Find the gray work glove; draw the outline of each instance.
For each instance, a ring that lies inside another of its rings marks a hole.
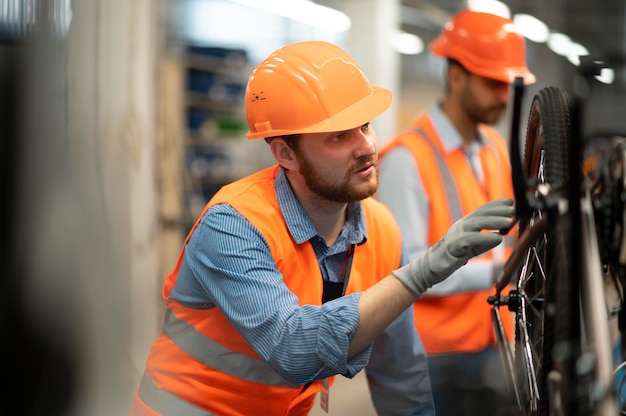
[[[512,199],[502,198],[485,204],[453,224],[442,238],[423,255],[391,273],[419,298],[429,288],[445,279],[462,266],[471,258],[488,251],[502,242],[503,236],[498,232],[481,232],[481,230],[494,230],[509,229],[512,225],[515,212]]]

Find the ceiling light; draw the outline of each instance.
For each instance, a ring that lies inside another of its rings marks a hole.
[[[550,49],[557,54],[566,57],[573,65],[580,65],[580,56],[586,56],[590,54],[587,48],[580,44],[572,41],[569,36],[558,32],[552,32],[549,36],[547,44]]]
[[[418,36],[414,34],[409,33],[402,31],[397,31],[394,35],[392,39],[392,45],[394,49],[399,53],[407,55],[416,55],[420,53],[424,50],[424,45],[422,39]]]
[[[545,23],[533,16],[528,14],[516,14],[513,19],[517,31],[530,40],[538,43],[542,43],[548,40],[550,33],[548,27]]]
[[[484,12],[497,15],[506,18],[511,18],[510,8],[504,3],[500,1],[496,0],[467,0],[467,4],[468,8],[475,11]]]
[[[269,11],[278,15],[303,22],[312,26],[326,30],[336,32],[346,32],[351,26],[351,20],[346,14],[338,10],[315,3],[309,0],[230,0],[236,3],[255,8]]]
[[[572,42],[568,35],[558,32],[552,32],[549,36],[547,42],[548,47],[554,52],[559,55],[563,56],[567,56]]]
[[[594,77],[597,79],[597,80],[606,84],[612,84],[614,80],[615,76],[615,71],[611,68],[602,68],[601,71],[600,75]]]
[[[569,61],[578,67],[580,64],[580,56],[588,56],[589,52],[587,48],[580,44],[573,41],[570,45],[569,50],[566,56]]]

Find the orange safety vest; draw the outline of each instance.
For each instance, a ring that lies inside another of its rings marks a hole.
[[[281,212],[274,190],[274,181],[279,168],[274,166],[225,186],[213,197],[188,235],[174,270],[166,277],[162,292],[167,305],[166,323],[150,351],[141,385],[136,389],[129,415],[191,415],[307,415],[314,403],[315,395],[321,388],[321,381],[315,381],[306,388],[291,384],[272,369],[252,348],[227,320],[218,307],[205,310],[192,309],[170,299],[183,259],[185,245],[208,208],[218,203],[227,203],[249,220],[263,235],[287,287],[299,297],[299,305],[321,305],[323,282],[316,256],[310,243],[296,244],[290,234]],[[346,294],[366,290],[398,267],[401,259],[401,238],[399,229],[390,212],[376,200],[369,198],[362,202],[368,235],[367,242],[355,248]]]
[[[446,151],[429,117],[424,114],[414,122],[413,129],[400,134],[384,145],[380,152],[381,159],[394,147],[403,146],[412,153],[429,200],[428,243],[433,246],[446,232],[453,223],[490,200],[513,195],[508,149],[502,137],[494,130],[484,125],[479,126],[480,131],[487,141],[478,153],[483,172],[483,184],[479,182],[462,149],[456,149],[450,152]],[[476,352],[496,342],[490,314],[491,307],[486,300],[495,293],[495,289],[444,296],[425,296],[414,303],[415,323],[428,354],[459,352]],[[506,251],[503,259],[507,258],[514,240],[512,231],[505,239]],[[506,333],[510,340],[513,333],[513,320],[503,319]],[[476,259],[491,259],[492,253],[488,252]]]

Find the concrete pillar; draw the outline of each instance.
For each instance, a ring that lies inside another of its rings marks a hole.
[[[133,388],[142,371],[149,346],[157,334],[162,315],[160,297],[158,190],[156,176],[157,116],[156,107],[157,95],[158,57],[163,48],[162,42],[164,29],[159,17],[164,0],[95,0],[72,2],[72,22],[67,41],[67,146],[68,162],[80,193],[83,224],[80,257],[80,284],[71,288],[84,305],[82,312],[85,325],[75,339],[84,346],[84,364],[80,369],[82,378],[75,400],[76,414],[122,414],[126,411]]]
[[[361,67],[371,82],[391,90],[394,95],[394,100],[389,110],[377,118],[373,122],[378,138],[379,146],[388,140],[398,131],[397,120],[400,84],[399,54],[393,50],[391,43],[394,33],[398,26],[399,0],[345,0],[343,10],[353,19],[347,46],[348,51]]]

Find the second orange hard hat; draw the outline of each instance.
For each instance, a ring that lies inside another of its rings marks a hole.
[[[509,19],[493,14],[468,10],[464,10],[456,15],[446,23],[440,35],[430,45],[431,51],[437,56],[454,59],[460,63],[471,73],[488,78],[510,83],[517,77],[522,77],[525,84],[535,83],[535,75],[527,68],[525,40],[523,36],[515,30],[513,22]]]
[[[321,41],[305,41],[281,47],[260,63],[250,76],[246,90],[245,102],[246,116],[249,128],[247,135],[249,139],[262,138],[303,133],[314,133],[344,131],[363,125],[382,113],[389,107],[393,94],[387,89],[372,85],[354,61],[344,50],[333,44]]]

